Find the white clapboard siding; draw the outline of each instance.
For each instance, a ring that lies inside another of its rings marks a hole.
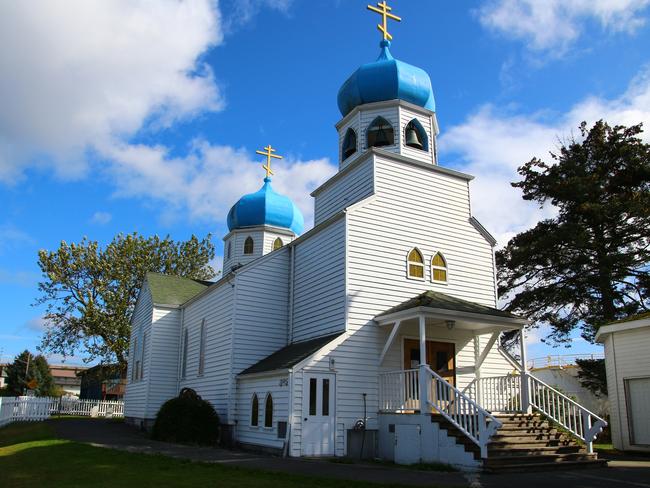
[[[625,381],[627,379],[650,377],[650,327],[645,327],[636,329],[617,331],[605,337],[605,351],[608,393],[610,400],[610,406],[612,437],[614,447],[624,450],[631,449],[647,449],[647,446],[643,447],[631,444],[630,439],[630,420],[628,416]]]
[[[337,379],[337,440],[363,415],[363,393],[367,393],[367,414],[370,428],[376,427],[378,358],[389,332],[373,323],[373,317],[424,291],[431,289],[490,306],[495,306],[495,289],[491,246],[469,221],[470,215],[468,183],[466,179],[412,164],[375,157],[375,197],[347,214],[347,297],[348,305],[346,338],[326,355],[335,358]],[[452,340],[456,345],[458,386],[464,389],[474,378],[475,350],[474,333],[427,325],[427,336],[433,340]],[[424,256],[426,264],[425,281],[409,280],[406,276],[406,255],[414,247],[418,247]],[[390,350],[384,364],[386,368],[402,369],[401,343],[404,335],[417,337],[417,325],[406,324],[401,337]],[[449,279],[448,284],[435,284],[430,281],[430,260],[440,250],[447,260]],[[327,367],[324,359],[311,362],[305,367]],[[337,442],[337,455],[342,455],[344,443]],[[294,390],[298,389],[298,376],[294,380]],[[293,455],[298,447],[292,446]]]
[[[342,126],[338,127],[339,137],[339,164],[341,170],[353,162],[362,153],[361,146],[361,136],[362,132],[360,129],[360,115],[358,112],[344,123]],[[346,159],[344,161],[342,152],[344,140],[348,129],[354,130],[357,136],[357,143],[356,152]]]
[[[124,401],[125,401],[125,417],[144,419],[145,417],[148,387],[148,375],[141,380],[133,381],[133,369],[135,364],[136,352],[134,349],[136,342],[139,348],[142,343],[142,337],[146,331],[149,342],[153,309],[151,294],[146,280],[137,299],[132,318],[131,325],[130,347],[128,356],[127,375],[127,382]]]
[[[224,264],[223,268],[225,273],[229,272],[232,267],[239,264],[246,264],[263,255],[264,247],[264,233],[261,228],[257,227],[249,230],[244,229],[240,229],[232,232],[228,238],[224,243]],[[251,237],[254,241],[253,254],[244,254],[244,244],[247,237]],[[227,251],[228,243],[232,244],[230,260],[227,257]]]
[[[183,319],[183,329],[187,329],[188,333],[187,364],[185,377],[180,379],[180,388],[186,387],[194,389],[202,398],[211,403],[219,415],[221,423],[229,423],[228,406],[231,375],[233,302],[234,290],[230,283],[224,282],[188,304],[185,309]],[[200,327],[203,320],[205,320],[206,332],[205,358],[203,374],[199,374]],[[182,343],[183,333],[179,333],[175,339],[178,344]]]
[[[400,154],[422,162],[435,164],[434,156],[435,140],[435,135],[432,129],[432,120],[431,116],[426,116],[405,107],[400,107],[399,111],[400,117]],[[416,118],[425,130],[428,146],[428,150],[426,151],[406,146],[405,139],[405,130],[407,125]]]
[[[293,307],[293,342],[298,342],[344,330],[345,326],[345,219],[341,218],[295,246],[294,300]]]
[[[350,169],[345,176],[330,184],[321,191],[318,191],[315,198],[315,225],[318,225],[347,207],[371,195],[374,190],[373,162],[371,157]]]
[[[242,443],[269,447],[280,449],[284,447],[285,439],[278,439],[278,422],[288,422],[289,410],[289,390],[288,375],[284,375],[252,379],[240,378],[237,382],[237,389],[236,412],[235,417],[237,421],[237,441]],[[266,397],[269,392],[272,396],[273,402],[273,426],[269,428],[264,426],[265,416]],[[258,427],[251,426],[251,409],[253,394],[257,394],[259,407],[258,414]]]
[[[489,351],[482,364],[480,370],[480,375],[482,378],[491,377],[501,377],[513,373],[515,368],[506,358],[502,352],[501,353],[498,346],[499,342],[498,339]],[[480,347],[480,352],[482,353],[487,345],[491,337],[491,334],[482,334],[477,337]]]
[[[233,373],[237,374],[287,345],[290,251],[288,247],[284,247],[238,272],[235,283],[236,301],[237,305],[234,328]]]
[[[154,305],[152,317],[151,332],[147,334],[147,342],[145,354],[143,360],[143,377],[141,381],[148,385],[147,396],[147,405],[144,418],[150,419],[155,418],[161,405],[167,400],[177,395],[178,343],[181,313],[178,308],[167,308]]]

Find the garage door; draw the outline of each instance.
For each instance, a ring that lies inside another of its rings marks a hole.
[[[639,379],[626,379],[628,407],[627,408],[630,430],[630,440],[631,444],[642,445],[650,445],[650,416],[647,409],[650,405],[650,378],[641,378]]]

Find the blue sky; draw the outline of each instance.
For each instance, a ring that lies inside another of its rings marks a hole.
[[[214,2],[203,0],[145,2],[121,0],[88,3],[83,1],[43,2],[41,6],[5,1],[0,6],[0,245],[0,298],[4,314],[0,322],[0,355],[10,356],[39,344],[42,309],[30,306],[38,295],[37,251],[56,248],[61,240],[76,242],[84,236],[106,243],[117,233],[171,234],[176,240],[212,232],[220,254],[227,210],[240,195],[257,188],[263,175],[253,151],[271,142],[286,158],[276,165],[275,187],[295,199],[310,225],[312,213],[310,191],[336,170],[337,89],[354,69],[378,56],[377,18],[365,9],[367,1],[245,0]],[[470,2],[395,0],[391,3],[404,22],[392,25],[394,57],[424,68],[432,78],[440,127],[441,164],[473,173],[473,212],[503,243],[553,211],[525,204],[508,183],[516,179],[515,168],[535,156],[544,157],[583,120],[630,124],[650,120],[649,0],[490,0]],[[577,337],[569,350],[551,348],[540,342],[543,331],[532,332],[529,356],[600,351]]]

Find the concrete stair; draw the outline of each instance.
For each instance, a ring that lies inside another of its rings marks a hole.
[[[488,447],[488,458],[483,461],[485,470],[489,472],[511,472],[554,469],[576,469],[606,466],[606,461],[597,459],[597,454],[588,454],[586,448],[569,435],[558,430],[546,420],[537,414],[517,414],[513,415],[495,415],[503,425],[492,437]]]

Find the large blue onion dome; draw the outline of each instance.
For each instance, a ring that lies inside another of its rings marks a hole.
[[[393,58],[389,50],[390,42],[383,39],[380,44],[381,50],[380,54],[376,61],[362,65],[346,81],[339,90],[337,101],[340,110],[343,116],[347,115],[357,106],[368,103],[397,99],[401,99],[435,112],[435,102],[430,77],[424,70]]]
[[[291,199],[276,192],[271,185],[271,178],[266,176],[263,187],[256,192],[244,196],[230,209],[227,219],[228,230],[232,230],[252,226],[267,225],[289,229],[297,235],[301,234],[304,228],[304,220],[303,215]]]

